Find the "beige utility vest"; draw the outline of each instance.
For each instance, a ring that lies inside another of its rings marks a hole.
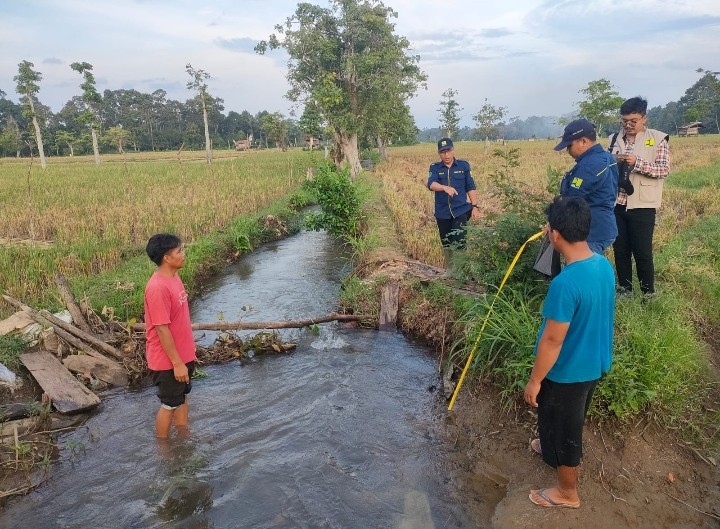
[[[664,182],[664,178],[655,178],[633,171],[630,176],[635,192],[627,197],[627,209],[646,208],[660,208]],[[632,153],[643,160],[653,162],[656,156],[656,151],[661,141],[670,139],[668,135],[660,131],[646,128],[644,131],[637,133]],[[623,154],[627,151],[623,137],[619,134],[613,148],[613,154]]]

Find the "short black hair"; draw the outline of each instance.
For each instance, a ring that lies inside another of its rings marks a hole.
[[[647,112],[647,108],[648,104],[647,100],[639,96],[625,100],[620,108],[620,114],[623,115],[635,114],[636,113],[645,116]]]
[[[587,238],[590,230],[591,212],[587,202],[581,197],[565,197],[557,196],[552,203],[548,205],[545,211],[550,228],[559,232],[566,241],[570,243],[585,241]]]
[[[167,233],[159,233],[150,237],[146,246],[146,252],[149,257],[157,266],[161,265],[164,256],[170,251],[181,246],[182,242],[180,238],[175,235]]]

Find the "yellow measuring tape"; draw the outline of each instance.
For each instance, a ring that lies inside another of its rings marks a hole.
[[[494,304],[503,288],[513,269],[525,248],[528,243],[539,238],[545,234],[544,230],[533,235],[521,246],[507,270],[503,279],[492,301],[482,325],[477,338],[471,351],[449,404],[448,410],[452,410],[457,397],[465,377],[468,371],[479,344],[480,339],[488,321],[494,306]]]

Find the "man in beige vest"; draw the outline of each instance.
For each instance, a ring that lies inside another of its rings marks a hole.
[[[630,185],[621,185],[615,208],[618,235],[613,245],[618,281],[619,294],[624,295],[631,294],[633,286],[632,269],[632,259],[634,258],[640,289],[644,295],[651,295],[655,293],[652,243],[657,211],[661,204],[664,179],[668,176],[670,169],[668,135],[659,131],[647,128],[647,100],[640,97],[634,97],[625,101],[620,108],[623,130],[612,139],[610,150],[617,158],[621,174],[619,180],[623,182],[622,164],[627,164]]]

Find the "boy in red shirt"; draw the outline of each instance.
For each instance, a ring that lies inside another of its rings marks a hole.
[[[173,422],[179,433],[186,433],[188,422],[188,404],[186,396],[191,390],[191,378],[196,365],[195,342],[192,333],[187,295],[177,271],[184,266],[185,256],[181,241],[176,235],[162,233],[151,236],[145,249],[149,257],[158,267],[147,283],[144,299],[146,330],[146,355],[153,382],[158,387],[157,394],[162,404],[156,416],[156,436],[161,439],[167,438]]]

